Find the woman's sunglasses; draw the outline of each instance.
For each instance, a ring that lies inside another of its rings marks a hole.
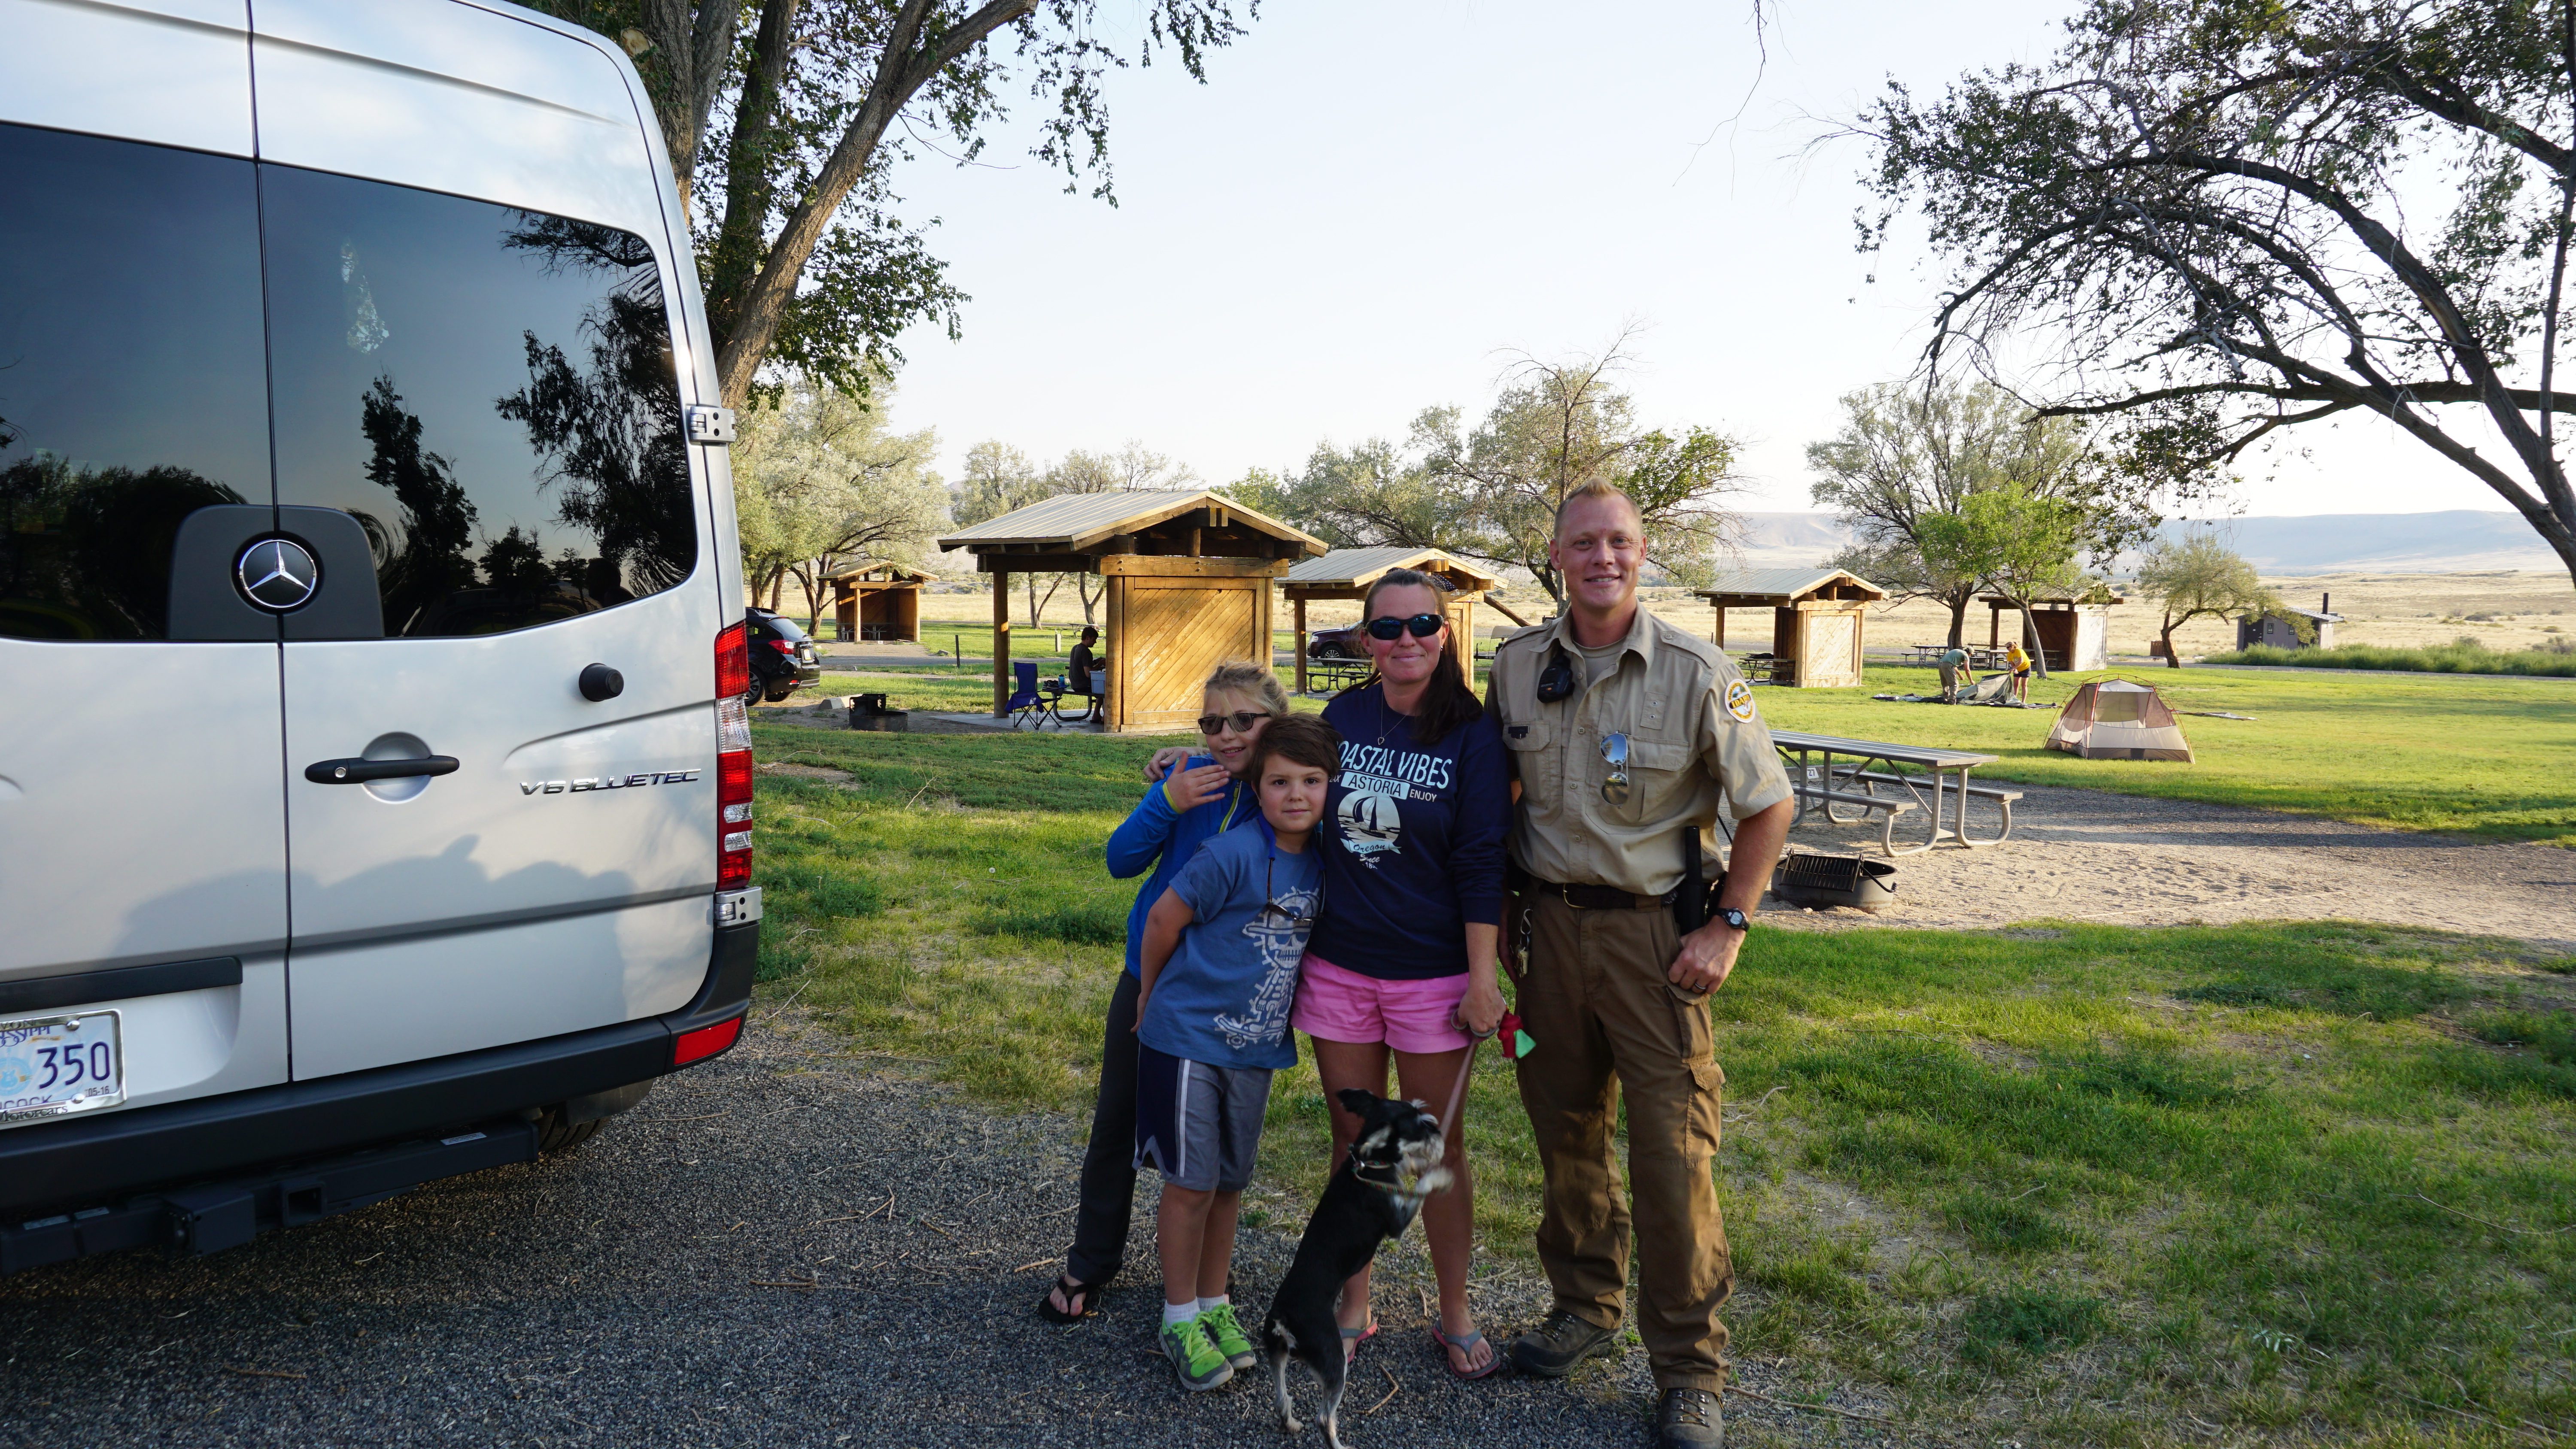
[[[1239,711],[1229,714],[1214,714],[1198,717],[1196,724],[1203,735],[1215,735],[1230,721],[1235,732],[1239,734],[1250,732],[1258,722],[1270,718],[1266,713],[1251,711]]]
[[[1369,620],[1366,627],[1369,636],[1382,641],[1391,641],[1408,632],[1415,638],[1426,638],[1436,633],[1443,627],[1445,621],[1439,614],[1423,613],[1402,619],[1392,616],[1383,616]]]

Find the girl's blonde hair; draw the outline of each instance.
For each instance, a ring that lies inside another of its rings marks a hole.
[[[1248,660],[1228,660],[1218,665],[1204,682],[1203,692],[1210,695],[1225,692],[1257,700],[1264,711],[1274,718],[1285,718],[1290,712],[1288,697],[1272,669]]]

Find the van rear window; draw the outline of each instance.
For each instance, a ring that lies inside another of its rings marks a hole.
[[[660,592],[687,578],[697,561],[697,525],[661,273],[643,239],[612,228],[374,182],[268,166],[262,172],[278,501],[330,507],[357,515],[372,543],[388,636],[478,635],[545,624]]]
[[[0,431],[0,636],[67,641],[165,638],[170,556],[180,520],[203,505],[270,502],[256,182],[252,162],[3,124],[0,131]]]

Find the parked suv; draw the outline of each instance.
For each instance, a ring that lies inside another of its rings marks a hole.
[[[756,952],[760,894],[750,886],[749,662],[727,453],[687,230],[643,85],[615,45],[508,5],[447,0],[63,0],[0,8],[0,726],[0,1271],[143,1243],[198,1253],[583,1139],[667,1073],[726,1050],[740,1033]]]
[[[799,625],[782,615],[754,606],[746,611],[746,628],[749,640],[752,680],[750,695],[763,702],[775,703],[786,699],[796,688],[817,683],[822,675],[819,660],[813,641]]]

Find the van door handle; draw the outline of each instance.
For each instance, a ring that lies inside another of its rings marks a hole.
[[[327,760],[308,765],[304,771],[307,781],[323,784],[357,784],[379,780],[423,776],[443,776],[456,772],[460,763],[455,757],[432,755],[418,758],[372,760],[360,758]]]

